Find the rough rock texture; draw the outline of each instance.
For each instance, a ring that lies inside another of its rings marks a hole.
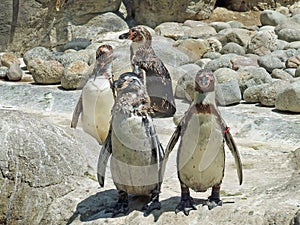
[[[275,104],[275,108],[279,110],[295,112],[300,112],[300,80],[299,80],[292,83],[285,89],[278,93],[277,100],[276,98]]]
[[[163,1],[155,0],[142,1],[138,0],[132,0],[128,1],[124,1],[127,2],[127,10],[130,14],[128,16],[132,19],[138,24],[144,24],[149,26],[154,27],[163,22],[172,21],[182,22],[188,19],[199,20],[208,18],[212,11],[215,5],[216,0],[199,0],[193,1],[189,0],[185,1],[175,0],[167,0]]]
[[[5,110],[1,110],[0,115],[1,119],[0,124],[0,130],[2,134],[0,138],[0,168],[1,172],[0,181],[1,190],[0,201],[0,224],[14,224],[18,223],[27,224],[49,224],[54,218],[48,218],[49,212],[55,208],[61,208],[63,213],[68,212],[67,208],[59,206],[58,200],[63,201],[64,197],[73,194],[82,182],[90,182],[86,174],[89,174],[91,165],[88,157],[94,155],[98,146],[94,140],[84,133],[54,125],[33,115],[16,111]],[[61,220],[58,224],[62,224]]]

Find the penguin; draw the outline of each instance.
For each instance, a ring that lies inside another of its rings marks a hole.
[[[176,213],[183,211],[185,215],[189,215],[190,210],[196,210],[196,206],[194,201],[190,194],[189,189],[199,192],[203,192],[212,187],[211,195],[205,203],[209,209],[222,205],[220,198],[220,188],[224,174],[225,160],[224,139],[235,159],[240,186],[243,179],[241,159],[236,145],[231,134],[216,105],[215,100],[215,79],[212,72],[206,69],[201,69],[195,76],[194,100],[173,133],[166,148],[164,164],[170,153],[179,139],[180,138],[177,155],[177,173],[181,188],[181,200],[175,210]]]
[[[108,134],[110,115],[111,109],[114,103],[114,99],[115,95],[114,91],[112,87],[113,79],[111,72],[111,65],[113,58],[113,48],[109,45],[100,45],[96,52],[96,62],[92,73],[89,80],[84,87],[74,110],[71,122],[71,127],[76,128],[81,113],[81,118],[83,130],[95,138],[102,145]]]
[[[128,210],[128,194],[147,196],[151,196],[150,202],[142,208],[147,214],[156,209],[160,209],[159,195],[162,179],[162,171],[161,164],[164,154],[164,150],[159,140],[150,115],[152,111],[150,104],[150,100],[142,81],[139,76],[132,72],[128,72],[121,75],[114,83],[117,93],[114,105],[112,109],[112,114],[109,133],[101,149],[98,160],[97,173],[98,182],[102,188],[104,185],[105,171],[110,155],[110,167],[113,181],[119,193],[119,200],[111,211],[113,217],[119,214],[127,214]]]
[[[154,113],[153,117],[172,117],[176,111],[176,106],[175,104],[172,86],[172,81],[169,73],[167,69],[163,63],[156,55],[151,45],[152,41],[152,37],[149,31],[145,27],[141,26],[137,26],[130,29],[129,32],[123,34],[118,37],[121,39],[127,39],[132,41],[130,48],[130,58],[133,70],[136,74],[141,74],[144,70],[146,78],[144,82],[149,96],[150,96],[151,103]]]

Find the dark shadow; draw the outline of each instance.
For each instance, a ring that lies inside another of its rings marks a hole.
[[[273,112],[285,115],[300,115],[300,112],[294,112],[288,111],[284,111],[276,109],[272,109],[272,113]]]
[[[77,206],[76,210],[73,214],[68,220],[67,224],[71,224],[78,217],[81,222],[85,222],[94,221],[103,218],[112,218],[112,213],[108,211],[112,210],[118,199],[118,191],[115,189],[111,189],[109,190],[101,191],[94,195],[92,195],[80,202]],[[175,207],[179,204],[180,200],[180,196],[175,196],[161,201],[161,209],[152,211],[149,215],[144,213],[145,218],[146,217],[152,214],[154,218],[154,222],[157,222],[159,218],[163,213],[168,212],[175,212]],[[143,212],[142,207],[150,201],[150,198],[145,196],[139,196],[129,195],[129,210],[127,215],[118,215],[117,217],[127,216],[135,210]],[[202,205],[202,206],[206,203],[207,199],[203,199],[193,198],[197,206]],[[232,202],[223,202],[223,204],[234,203]]]

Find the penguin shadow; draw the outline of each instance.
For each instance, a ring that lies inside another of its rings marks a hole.
[[[88,197],[79,203],[77,205],[76,210],[67,221],[67,225],[71,224],[74,220],[78,219],[82,222],[88,222],[106,218],[107,219],[112,218],[112,213],[113,208],[118,200],[118,191],[115,189],[108,190],[102,191]],[[150,197],[144,196],[139,196],[129,195],[129,209],[126,215],[124,214],[120,214],[114,217],[113,218],[122,217],[129,215],[134,211],[138,211],[143,212],[144,217],[153,216],[155,223],[159,219],[161,215],[167,212],[173,212],[175,215],[175,209],[180,201],[180,197],[176,196],[165,199],[161,201],[161,210],[153,210],[151,213],[147,214],[142,210],[143,206],[147,204],[150,200]],[[202,199],[194,198],[196,206],[205,204],[208,199]]]

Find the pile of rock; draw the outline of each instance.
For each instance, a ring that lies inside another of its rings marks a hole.
[[[296,14],[299,10],[290,11],[281,7],[280,11],[266,10],[261,12],[261,27],[256,26],[246,27],[239,21],[205,23],[200,21],[187,20],[183,23],[170,22],[162,23],[154,29],[148,28],[153,36],[153,47],[158,55],[168,67],[174,82],[175,94],[177,98],[192,100],[193,96],[193,82],[195,73],[201,68],[207,68],[213,71],[218,81],[217,96],[219,104],[226,105],[238,104],[243,100],[249,103],[255,103],[285,111],[300,112],[300,53],[300,14]],[[111,13],[101,15],[110,17],[114,22],[114,31],[98,34],[94,23],[80,26],[82,30],[88,31],[89,35],[94,34],[87,40],[79,36],[71,42],[65,44],[65,52],[54,52],[42,47],[36,47],[24,53],[24,61],[35,82],[41,84],[60,84],[66,90],[82,88],[91,74],[95,59],[95,52],[99,45],[104,43],[111,44],[114,48],[113,74],[117,77],[120,73],[130,70],[129,51],[130,42],[118,39],[118,35],[129,27],[116,15]],[[10,53],[6,53],[1,56],[2,67],[0,71],[1,76],[6,76],[10,80],[18,80],[15,74],[19,72],[17,64],[12,63],[18,60]],[[293,10],[296,6],[300,8],[300,4],[295,4]],[[106,21],[97,16],[97,20]],[[8,59],[12,59],[10,65]]]

